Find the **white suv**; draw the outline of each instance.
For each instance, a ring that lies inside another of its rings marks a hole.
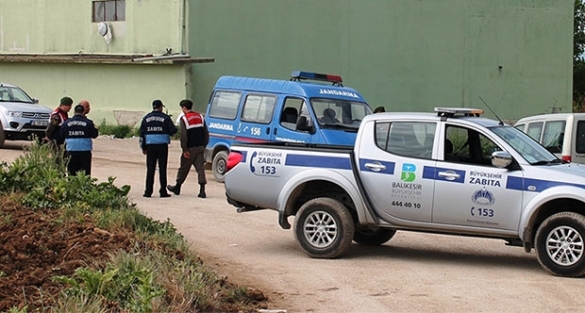
[[[12,85],[0,83],[0,149],[4,144],[6,140],[31,140],[35,138],[42,139],[45,135],[45,131],[48,124],[50,115],[52,111],[50,108],[39,105],[37,100],[31,97],[19,87]]]

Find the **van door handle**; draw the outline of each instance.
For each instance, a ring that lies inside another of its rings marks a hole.
[[[270,127],[267,127],[266,130],[266,134],[269,135],[270,133]],[[276,133],[276,128],[275,130],[275,135]]]
[[[442,172],[438,172],[438,176],[450,181],[460,178],[460,175],[453,171],[449,170],[448,171]]]
[[[274,129],[273,133],[274,131],[274,135],[277,135],[277,130],[279,129],[275,128]],[[269,133],[269,128],[268,131]]]
[[[369,169],[376,172],[382,171],[386,169],[386,166],[382,164],[378,163],[365,163],[364,166]]]

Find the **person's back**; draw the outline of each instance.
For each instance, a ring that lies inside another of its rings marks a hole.
[[[168,145],[170,142],[170,137],[176,133],[177,129],[168,115],[162,112],[164,105],[161,100],[156,99],[152,103],[153,110],[144,117],[140,126],[140,144],[144,155],[146,155],[147,174],[146,178],[145,189],[143,196],[149,198],[152,196],[154,185],[154,179],[157,163],[158,161],[160,187],[159,192],[161,198],[171,197],[166,191],[167,181]]]
[[[198,182],[200,186],[200,191],[197,197],[206,198],[205,187],[207,181],[205,175],[205,159],[204,154],[205,148],[209,141],[209,133],[203,115],[197,112],[192,111],[193,104],[191,100],[185,99],[180,102],[181,109],[184,114],[180,121],[181,135],[180,139],[182,152],[180,160],[180,166],[178,171],[175,185],[168,185],[167,189],[177,195],[180,195],[181,186],[187,178],[191,166],[194,166],[198,175]]]
[[[84,116],[85,108],[81,105],[77,105],[74,110],[75,114],[72,118],[67,119],[61,126],[60,133],[65,142],[65,146],[66,154],[69,159],[67,167],[70,175],[74,175],[79,171],[83,172],[87,175],[91,175],[91,152],[93,149],[93,143],[92,139],[98,137],[98,131],[93,122]]]

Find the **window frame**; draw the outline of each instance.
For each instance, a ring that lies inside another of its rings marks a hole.
[[[126,13],[126,0],[92,0],[92,22],[96,23],[105,22],[125,21]],[[109,4],[113,4],[113,13],[109,13],[112,9],[110,7],[108,11]],[[99,6],[103,6],[102,12],[98,12],[100,11]]]
[[[246,96],[242,105],[242,111],[239,119],[243,122],[251,123],[268,124],[272,123],[274,112],[276,106],[277,96],[272,94],[249,93]],[[254,97],[258,97],[260,100],[257,107],[250,107],[255,103],[250,100]],[[256,116],[252,118],[245,116],[251,112],[248,110],[252,110],[252,114]],[[271,107],[267,107],[271,104],[267,102],[268,98],[272,99]],[[263,112],[262,118],[260,118],[260,113]]]
[[[208,114],[210,118],[215,118],[229,120],[235,120],[237,117],[242,97],[242,93],[237,91],[221,90],[217,90],[212,96],[210,102],[210,106]],[[225,94],[227,96],[228,94],[235,98],[233,99],[235,100],[237,97],[237,101],[228,101],[230,100],[226,98],[220,105],[221,96]]]

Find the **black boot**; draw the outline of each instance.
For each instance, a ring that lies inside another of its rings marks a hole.
[[[199,198],[206,198],[205,188],[205,184],[200,184],[200,191],[198,195]]]
[[[174,186],[170,185],[167,185],[167,190],[168,190],[176,195],[178,195],[180,194],[181,186],[182,185],[178,184]]]

